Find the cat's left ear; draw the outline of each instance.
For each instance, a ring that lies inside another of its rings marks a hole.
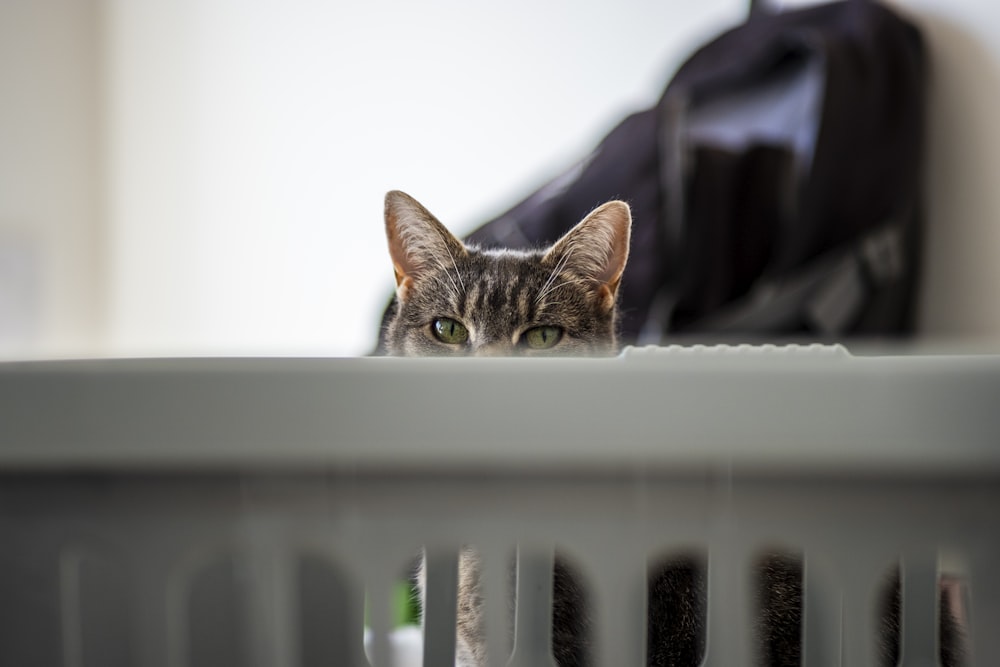
[[[465,246],[455,237],[425,208],[415,199],[400,191],[390,191],[385,198],[385,225],[390,254],[394,268],[399,299],[405,300],[408,291],[414,282],[432,268],[453,269],[456,259],[467,254]]]
[[[546,253],[544,261],[549,262],[592,282],[597,302],[605,311],[614,308],[615,296],[628,258],[630,239],[631,215],[629,206],[623,201],[610,201],[595,209],[565,235]]]

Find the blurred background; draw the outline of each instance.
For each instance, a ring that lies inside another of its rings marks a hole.
[[[370,352],[393,281],[382,229],[382,196],[387,189],[406,189],[459,234],[502,212],[592,149],[625,114],[653,104],[679,63],[699,44],[745,18],[745,0],[579,2],[510,0],[504,3],[233,0],[4,0],[0,5],[0,358],[184,354],[352,355]],[[890,4],[922,28],[931,55],[925,249],[918,321],[921,338],[932,342],[1000,347],[1000,122],[1000,5],[992,0],[900,0]]]

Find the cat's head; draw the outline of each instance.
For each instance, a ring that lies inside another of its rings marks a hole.
[[[616,294],[628,256],[631,220],[629,207],[621,201],[611,201],[595,209],[547,250],[523,251],[469,247],[453,236],[430,212],[407,194],[392,190],[385,198],[385,226],[396,282],[396,310],[385,331],[386,349],[392,355],[606,355],[616,353]]]

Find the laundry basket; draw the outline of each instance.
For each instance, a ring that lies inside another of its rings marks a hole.
[[[897,564],[902,580],[902,665],[935,665],[938,599],[943,575],[958,577],[967,593],[958,612],[968,630],[973,665],[1000,666],[1000,356],[852,356],[840,347],[633,348],[612,359],[259,359],[115,360],[0,364],[0,665],[86,667],[355,667],[392,664],[393,593],[420,553],[426,553],[427,609],[423,632],[424,665],[453,664],[457,552],[472,544],[483,559],[484,608],[491,664],[553,665],[548,652],[553,552],[574,563],[592,599],[595,666],[644,665],[646,645],[646,586],[649,563],[692,549],[707,556],[705,665],[751,665],[754,639],[752,562],[772,549],[803,553],[803,665],[874,665],[876,650],[875,590]],[[509,641],[511,555],[517,553],[514,641]]]

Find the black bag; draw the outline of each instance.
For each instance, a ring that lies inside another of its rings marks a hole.
[[[923,149],[925,57],[921,36],[909,22],[873,0],[847,0],[775,14],[753,2],[747,21],[700,48],[680,67],[655,107],[630,116],[610,132],[589,157],[468,237],[482,246],[529,247],[552,243],[596,205],[617,197],[629,201],[633,211],[632,247],[620,294],[622,343],[659,343],[668,338],[740,340],[807,339],[838,340],[848,336],[898,335],[912,332],[920,237],[920,190]]]

